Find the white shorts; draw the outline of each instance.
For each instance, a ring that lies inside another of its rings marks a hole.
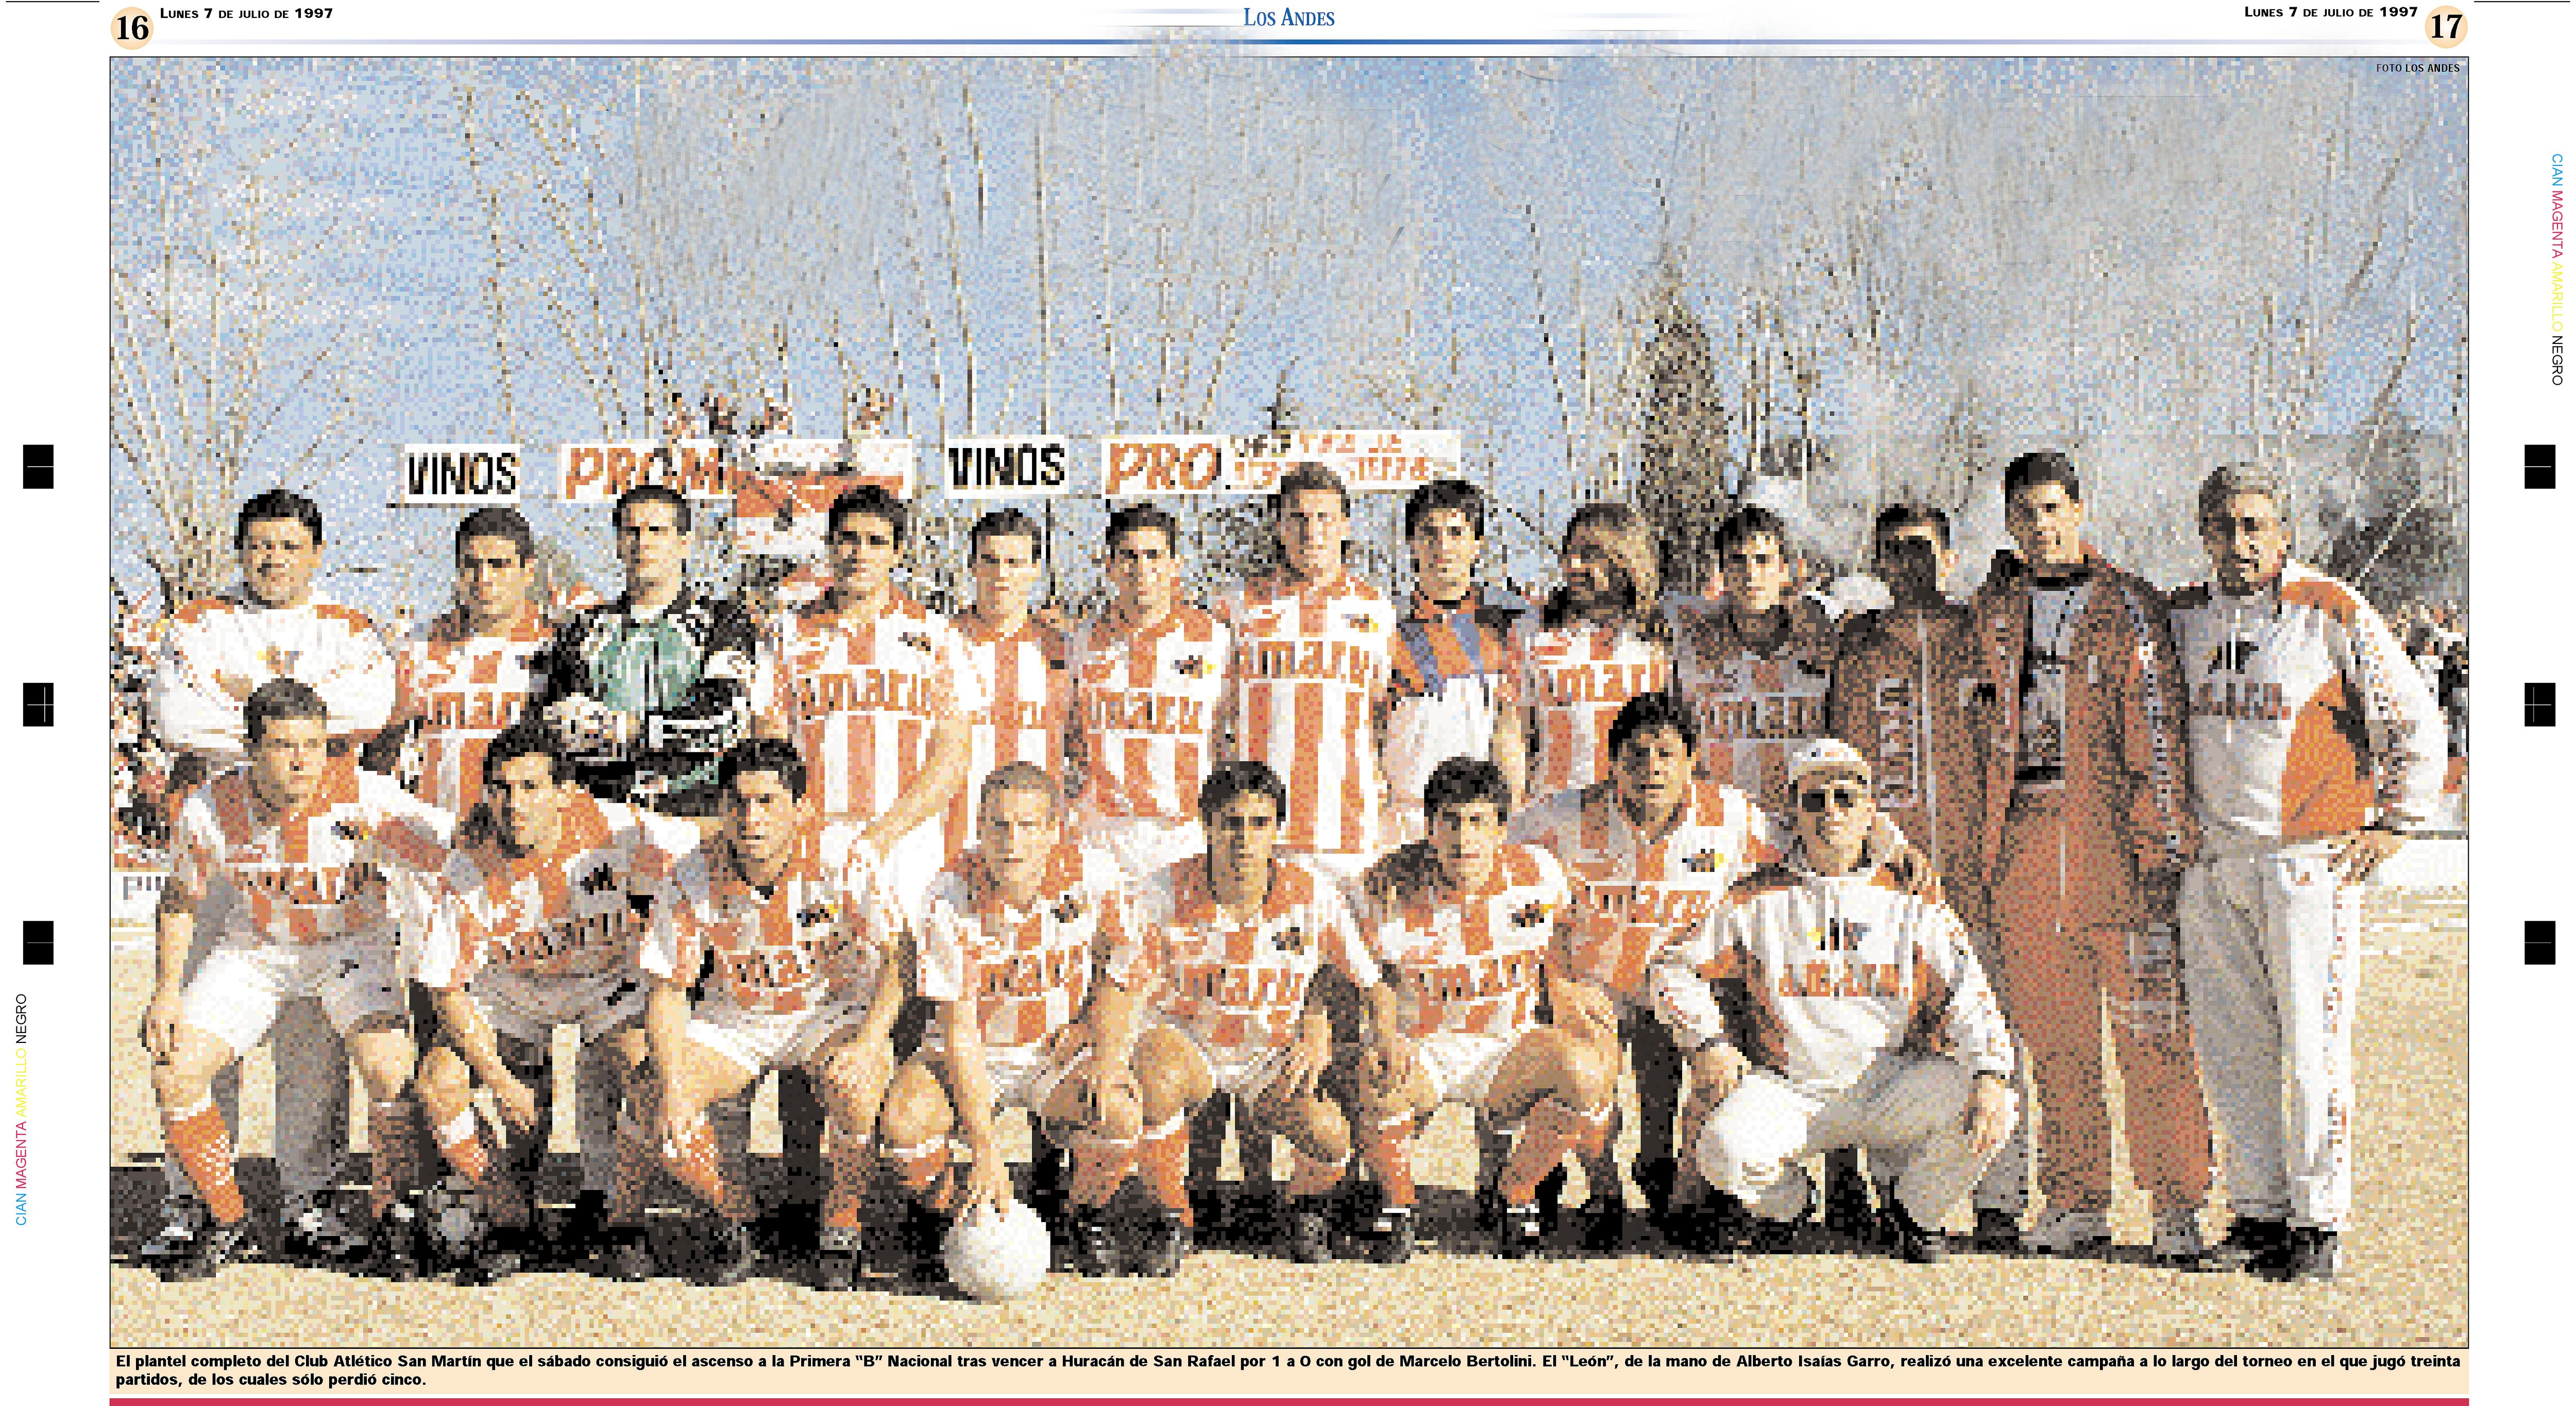
[[[1444,1031],[1425,1036],[1416,1042],[1417,1054],[1441,1103],[1483,1104],[1497,1073],[1521,1036],[1502,1037]]]
[[[1068,1062],[1057,1063],[1039,1046],[998,1049],[987,1046],[984,1051],[987,1074],[994,1093],[994,1112],[1020,1107],[1037,1116],[1065,1078],[1088,1063],[1093,1056],[1088,1047]],[[934,1036],[924,1041],[923,1053],[945,1053],[944,1042]]]
[[[466,991],[493,1030],[502,1037],[543,1046],[549,1043],[556,1025],[578,1026],[584,1045],[643,1017],[650,988],[639,971],[616,971],[584,976],[533,977],[519,972],[486,969],[471,977]]]
[[[687,1028],[687,1037],[730,1060],[756,1078],[768,1069],[801,1066],[835,1035],[861,1024],[869,1010],[864,1002],[824,1002],[802,1011],[782,1014],[747,1011],[719,997],[699,1004]]]
[[[1085,809],[1078,814],[1074,835],[1083,846],[1104,851],[1128,879],[1140,881],[1163,868],[1205,851],[1204,830],[1198,820],[1174,820],[1144,817],[1106,817]]]
[[[222,1040],[237,1056],[253,1048],[269,1030],[285,1001],[308,996],[318,998],[332,1027],[344,1037],[359,1023],[375,1016],[402,1017],[408,1013],[397,975],[395,949],[382,943],[344,940],[310,945],[221,946],[209,952],[183,991],[182,1021]]]
[[[1284,1046],[1237,1057],[1214,1049],[1189,1028],[1157,1013],[1154,1024],[1171,1030],[1189,1042],[1210,1070],[1214,1089],[1235,1098],[1241,1103],[1257,1102],[1262,1092],[1278,1075],[1289,1051]]]

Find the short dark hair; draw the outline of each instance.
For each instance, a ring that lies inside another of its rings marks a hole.
[[[735,783],[741,775],[751,772],[768,772],[776,776],[796,798],[802,799],[806,794],[808,768],[794,744],[783,737],[754,737],[737,744],[723,755],[718,766],[717,783],[720,793],[728,796],[736,794]]]
[[[2080,478],[2072,460],[2061,451],[2049,449],[2027,452],[2010,461],[2003,470],[2002,493],[2007,498],[2027,488],[2046,483],[2055,483],[2061,486],[2069,499],[2080,502],[2082,498]]]
[[[322,696],[308,684],[293,678],[280,677],[270,679],[253,690],[244,703],[245,732],[248,741],[255,744],[261,741],[270,722],[294,719],[328,720],[329,708]]]
[[[1486,758],[1452,757],[1436,766],[1423,787],[1423,809],[1427,821],[1443,810],[1483,801],[1490,801],[1500,813],[1507,816],[1510,810],[1509,789],[1500,768]]]
[[[1785,524],[1778,514],[1765,507],[1756,504],[1740,507],[1721,521],[1714,534],[1713,547],[1721,555],[1731,548],[1761,536],[1770,536],[1786,552],[1788,538]]]
[[[1928,525],[1933,528],[1938,544],[1945,549],[1951,547],[1951,528],[1947,514],[1938,508],[1916,503],[1895,503],[1881,510],[1875,518],[1872,531],[1873,549],[1878,540],[1892,532],[1915,526]]]
[[[1025,761],[1016,761],[999,767],[985,777],[978,790],[977,815],[979,825],[994,796],[1003,791],[1014,790],[1043,796],[1047,801],[1051,815],[1060,814],[1063,807],[1063,793],[1053,778],[1041,767]]]
[[[675,508],[677,529],[682,532],[690,532],[692,524],[691,508],[686,497],[666,484],[649,483],[633,486],[619,496],[612,513],[612,526],[623,528],[629,509],[640,504],[656,503]]]
[[[907,544],[910,522],[909,505],[879,484],[861,484],[843,491],[834,499],[827,517],[826,532],[837,532],[845,518],[851,516],[874,516],[887,523],[899,548]]]
[[[1261,795],[1270,798],[1276,816],[1284,818],[1289,812],[1285,786],[1272,768],[1260,760],[1245,759],[1225,763],[1212,769],[1201,784],[1197,800],[1198,813],[1203,821],[1211,820],[1220,811],[1244,795]]]
[[[1658,690],[1640,694],[1630,699],[1615,716],[1608,734],[1608,755],[1615,759],[1630,740],[1644,733],[1669,729],[1679,735],[1686,751],[1696,752],[1699,736],[1694,709],[1669,691]]]
[[[1177,550],[1177,522],[1171,513],[1157,505],[1147,502],[1137,502],[1120,508],[1110,515],[1104,535],[1104,544],[1113,547],[1121,536],[1132,532],[1149,530],[1161,532],[1165,536],[1167,548]]]
[[[1349,491],[1340,476],[1326,465],[1314,462],[1300,462],[1290,466],[1276,484],[1270,504],[1274,518],[1284,511],[1289,497],[1295,493],[1326,491],[1335,494],[1342,511],[1347,514],[1349,510]]]
[[[323,519],[320,508],[313,500],[287,489],[278,488],[264,491],[245,501],[237,515],[234,545],[237,551],[247,546],[249,529],[255,523],[263,521],[294,521],[302,524],[317,545],[324,540]]]
[[[1027,538],[1031,543],[1033,558],[1043,558],[1045,540],[1043,530],[1036,521],[1016,507],[1006,507],[983,514],[971,528],[969,540],[969,561],[973,559],[988,538],[1017,536]]]
[[[489,506],[473,510],[460,522],[454,537],[454,552],[461,561],[467,541],[480,537],[506,540],[516,545],[522,565],[533,561],[535,554],[535,536],[523,514],[517,508],[506,506]]]
[[[1443,478],[1424,483],[1408,494],[1404,508],[1403,534],[1409,539],[1433,511],[1452,510],[1462,513],[1467,519],[1473,534],[1481,539],[1485,535],[1486,503],[1484,493],[1473,484],[1461,479]]]
[[[565,756],[552,730],[531,719],[522,719],[504,729],[488,743],[482,758],[480,774],[483,781],[489,784],[503,763],[525,756],[541,756],[549,760],[549,778],[560,783],[567,775]]]

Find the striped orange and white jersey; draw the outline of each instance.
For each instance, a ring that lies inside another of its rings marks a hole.
[[[1052,856],[1036,902],[1025,909],[1011,906],[987,872],[979,849],[955,859],[931,886],[917,940],[917,991],[924,999],[945,1004],[972,997],[985,1048],[996,1050],[1034,1049],[1083,1014],[1096,976],[1108,955],[1123,946],[1118,870],[1102,855],[1067,844]],[[1106,974],[1124,988],[1137,989],[1144,979],[1136,970],[1112,968]]]
[[[1902,1049],[1950,1056],[1971,1069],[2010,1075],[2014,1067],[2012,1039],[1964,928],[1945,906],[1906,894],[1882,869],[1828,877],[1786,865],[1765,867],[1744,878],[1686,940],[1668,947],[1649,972],[1657,1010],[1685,1052],[1723,1037],[1754,1064],[1821,1098],[1852,1087],[1881,1055]],[[1712,985],[1741,980],[1747,995],[1742,1022],[1731,1022]]]
[[[1647,1002],[1647,969],[1662,947],[1685,938],[1744,873],[1780,858],[1792,837],[1730,784],[1702,779],[1692,784],[1672,830],[1651,842],[1633,825],[1608,782],[1553,794],[1513,817],[1509,838],[1547,850],[1564,864],[1572,901],[1559,930],[1569,975],[1634,1004]]]
[[[252,688],[275,677],[292,677],[316,689],[330,710],[326,727],[331,738],[363,740],[382,727],[394,701],[395,671],[391,655],[370,617],[317,591],[301,607],[264,607],[237,586],[221,595],[190,602],[170,618],[152,676],[149,702],[160,738],[175,751],[201,754],[219,767],[241,759],[245,747],[244,702]]]
[[[1787,800],[1787,760],[1808,742],[1829,734],[1828,695],[1837,644],[1836,626],[1817,601],[1801,595],[1785,603],[1789,627],[1767,647],[1757,647],[1743,637],[1724,601],[1669,597],[1664,607],[1673,638],[1674,689],[1694,710],[1701,731],[1700,772],[1731,784],[1764,805],[1779,806]]]
[[[1155,998],[1162,1017],[1190,1032],[1222,1063],[1245,1060],[1292,1043],[1315,976],[1328,963],[1363,988],[1378,983],[1378,969],[1363,945],[1339,884],[1291,856],[1274,859],[1266,902],[1250,921],[1239,921],[1216,901],[1210,886],[1207,858],[1200,854],[1160,870],[1129,896],[1121,949],[1110,954],[1112,970],[1147,974],[1161,982]]]
[[[1361,919],[1364,946],[1397,996],[1400,1032],[1414,1039],[1440,1031],[1510,1038],[1536,1027],[1548,977],[1563,970],[1554,932],[1571,899],[1563,870],[1551,854],[1526,844],[1503,844],[1491,877],[1482,892],[1447,900],[1423,891],[1393,893],[1365,904]],[[1408,855],[1409,846],[1380,863],[1419,869],[1428,856]]]
[[[946,830],[946,853],[953,856],[971,847],[977,792],[985,778],[1002,765],[1021,761],[1037,765],[1061,783],[1066,777],[1064,734],[1073,696],[1065,635],[1031,618],[1005,638],[983,625],[970,610],[951,617],[989,706],[970,718],[971,760],[966,777],[950,806]]]
[[[416,724],[422,767],[414,789],[422,798],[455,814],[463,814],[480,795],[482,758],[492,738],[519,718],[543,686],[543,658],[553,631],[530,609],[500,635],[468,635],[458,612],[441,615],[421,634],[403,644],[395,658],[396,690],[388,730]]]
[[[169,886],[187,904],[220,925],[214,940],[239,947],[315,944],[350,939],[396,945],[400,938],[388,890],[389,870],[414,875],[435,874],[446,861],[450,814],[418,800],[389,777],[360,770],[346,757],[327,763],[314,796],[291,814],[263,816],[246,766],[225,772],[194,792],[180,807]],[[210,906],[206,900],[226,896],[232,901]]]
[[[1158,622],[1141,630],[1122,631],[1106,619],[1081,622],[1071,634],[1069,650],[1075,687],[1075,717],[1084,758],[1082,801],[1087,811],[1113,819],[1195,820],[1198,790],[1210,768],[1220,707],[1232,682],[1233,631],[1204,610],[1178,604]]]
[[[431,890],[427,926],[412,960],[415,978],[432,989],[459,989],[486,968],[532,978],[584,977],[636,968],[654,897],[673,874],[677,858],[697,848],[695,825],[576,793],[567,804],[556,843],[546,851],[513,858],[494,840],[452,853]]]
[[[2169,599],[2171,627],[2188,693],[2192,792],[2204,837],[2240,850],[2346,832],[2378,819],[2400,830],[2420,827],[2432,817],[2443,784],[2446,738],[2433,698],[2380,615],[2351,587],[2292,560],[2271,590],[2237,598],[2205,584],[2183,588]]]
[[[881,613],[865,621],[840,615],[825,602],[780,616],[776,632],[780,648],[774,668],[764,673],[756,708],[787,723],[816,781],[810,793],[826,816],[867,821],[884,814],[922,771],[938,723],[972,721],[989,703],[954,626],[897,591]]]
[[[1369,855],[1379,846],[1384,794],[1376,736],[1376,710],[1387,693],[1396,610],[1382,592],[1347,572],[1332,584],[1300,587],[1281,574],[1247,583],[1220,596],[1214,613],[1234,631],[1233,719],[1235,756],[1267,763],[1287,787],[1289,810],[1280,843],[1295,851]]]
[[[794,1014],[831,1002],[866,1002],[876,989],[885,963],[895,959],[903,918],[854,825],[836,823],[805,826],[782,878],[765,894],[739,875],[728,844],[718,838],[680,856],[652,901],[651,925],[638,955],[644,972],[687,985],[707,969],[703,992],[749,1013]]]
[[[1528,734],[1537,744],[1525,790],[1532,797],[1592,784],[1610,777],[1609,730],[1621,707],[1637,696],[1669,687],[1670,659],[1663,645],[1638,635],[1627,623],[1574,623],[1546,627],[1534,613],[1518,620],[1512,639],[1512,663],[1505,683],[1503,704],[1528,709]]]

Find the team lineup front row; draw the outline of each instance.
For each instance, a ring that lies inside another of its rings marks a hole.
[[[2160,1262],[2331,1279],[2350,1205],[2350,1051],[2360,883],[2432,810],[2441,734],[2415,672],[2359,594],[2288,560],[2282,486],[2242,465],[2214,472],[2199,499],[2215,580],[2164,598],[2085,548],[2074,466],[2043,451],[2005,469],[2009,554],[1969,605],[1946,599],[1947,521],[1921,508],[1882,513],[1874,546],[1895,604],[1836,626],[1788,592],[1781,525],[1748,509],[1717,530],[1726,591],[1714,602],[1665,597],[1634,512],[1592,504],[1569,525],[1561,589],[1519,621],[1475,597],[1483,502],[1467,484],[1430,484],[1407,505],[1418,593],[1404,613],[1342,568],[1348,497],[1323,470],[1290,472],[1273,504],[1285,569],[1202,610],[1175,602],[1172,522],[1151,508],[1111,519],[1111,614],[1056,637],[1026,616],[1038,534],[1016,513],[988,516],[973,538],[979,609],[943,621],[888,586],[908,526],[901,503],[859,488],[830,514],[831,590],[768,630],[685,582],[686,501],[640,489],[618,507],[625,595],[545,629],[505,586],[530,552],[524,522],[477,512],[458,531],[460,607],[404,652],[390,709],[348,701],[364,662],[242,646],[314,609],[285,552],[319,550],[319,510],[255,499],[243,512],[244,588],[177,617],[155,683],[163,718],[234,713],[239,759],[183,803],[144,1031],[171,1160],[199,1207],[155,1257],[166,1278],[207,1277],[242,1248],[247,1221],[216,1081],[264,1037],[316,1003],[369,1091],[375,1256],[393,1274],[419,1272],[417,1186],[475,1206],[466,1273],[497,1278],[529,1255],[556,1027],[580,1029],[584,1239],[619,1277],[656,1273],[643,1201],[665,1169],[711,1212],[710,1280],[738,1281],[758,1260],[742,1133],[709,1116],[775,1069],[790,1155],[811,1148],[815,1282],[858,1282],[862,1211],[881,1172],[904,1188],[906,1261],[925,1265],[944,1225],[1012,1198],[993,1119],[1013,1106],[1037,1119],[1038,1184],[1085,1273],[1180,1268],[1212,1169],[1191,1147],[1192,1114],[1223,1094],[1254,1150],[1284,1136],[1296,1159],[1273,1228],[1293,1259],[1327,1259],[1355,1180],[1370,1189],[1348,1240],[1387,1262],[1413,1252],[1412,1138],[1444,1102],[1477,1110],[1480,1208],[1505,1255],[1541,1253],[1566,1159],[1584,1168],[1583,1244],[1614,1251],[1626,1221],[1616,1141],[1622,1074],[1634,1071],[1642,1152],[1631,1172],[1668,1244],[1769,1248],[1817,1204],[1918,1262],[1944,1256],[1943,1216],[1973,1194],[1979,1246],[2081,1254],[2106,1244],[2111,1160],[2100,1053],[2106,1015],[2125,1074],[2130,1159],[2154,1201]],[[2229,1134],[2234,1225],[2216,1248],[2200,1241],[2213,1109]],[[429,757],[417,796],[345,756],[357,733]],[[1106,1210],[1132,1174],[1156,1212],[1126,1246]],[[2033,1113],[2047,1213],[2024,1232]],[[266,681],[207,661],[259,657]]]

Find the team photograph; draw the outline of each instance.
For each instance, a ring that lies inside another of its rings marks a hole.
[[[2465,102],[2367,85],[2365,60],[1574,57],[1291,61],[1178,41],[1104,59],[175,60],[114,73],[112,372],[111,1334],[118,1345],[2460,1346],[2468,1335]]]

